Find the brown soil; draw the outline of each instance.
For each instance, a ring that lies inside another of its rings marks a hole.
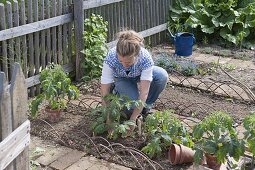
[[[174,108],[178,114],[186,116],[194,115],[200,119],[201,119],[209,113],[215,110],[220,110],[225,111],[233,115],[236,123],[240,123],[243,117],[250,112],[255,111],[255,104],[233,99],[213,95],[213,94],[187,88],[175,86],[168,84],[167,88],[164,91],[155,105],[155,109],[161,110],[166,109]],[[84,150],[90,154],[98,155],[91,145],[88,136],[92,137],[92,133],[90,130],[90,126],[95,119],[89,114],[89,110],[83,105],[74,102],[67,105],[67,109],[62,112],[61,119],[59,122],[51,124],[47,123],[47,117],[42,112],[36,120],[31,120],[32,127],[31,134],[40,137],[41,139],[54,141],[66,146],[80,150]],[[134,138],[130,137],[124,139],[120,138],[116,141],[109,141],[112,142],[117,142],[129,147],[140,149],[145,144],[143,138],[136,135]],[[158,162],[166,169],[176,170],[181,169],[188,169],[191,165],[172,166],[167,159],[166,153],[154,161]],[[252,70],[245,73],[243,80],[249,79],[250,85],[254,86],[255,83],[250,81],[254,78],[254,70]],[[219,75],[215,76],[211,76],[211,80],[215,78],[222,80],[226,80],[225,76]],[[88,91],[83,88],[80,88],[82,94],[80,100],[83,101],[82,96],[87,95]],[[239,76],[240,72],[237,70],[231,74]]]

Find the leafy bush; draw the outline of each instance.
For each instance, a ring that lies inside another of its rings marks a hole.
[[[253,166],[252,169],[254,169],[254,165],[255,149],[255,113],[253,113],[245,117],[244,122],[243,120],[243,125],[246,130],[244,133],[244,137],[246,141],[246,143],[249,149],[253,156],[251,165]]]
[[[90,18],[86,19],[85,18],[84,27],[85,30],[83,34],[84,44],[84,48],[81,52],[85,54],[85,58],[83,60],[82,67],[84,68],[84,72],[85,76],[83,78],[85,81],[100,77],[102,68],[103,60],[107,53],[107,46],[106,42],[107,32],[107,27],[108,23],[99,15],[92,14]]]
[[[31,112],[31,117],[36,117],[40,105],[45,101],[47,102],[47,107],[54,110],[62,109],[66,107],[65,97],[67,96],[69,100],[71,99],[75,99],[79,96],[79,91],[76,86],[72,85],[71,86],[71,81],[67,74],[64,71],[61,65],[49,64],[45,69],[44,68],[40,74],[39,80],[40,80],[42,88],[42,93],[40,94],[30,103],[29,108]]]
[[[217,158],[217,162],[224,163],[226,159],[227,155],[234,157],[235,160],[238,160],[240,156],[244,154],[244,141],[239,139],[238,140],[237,131],[233,127],[233,119],[227,113],[223,112],[214,112],[207,116],[193,128],[194,147],[196,151],[194,157],[195,163],[199,164],[203,158],[203,155],[206,153],[210,155],[215,155]]]
[[[172,110],[168,110],[170,111],[164,111],[162,112],[158,111],[154,113],[147,116],[145,120],[145,135],[148,142],[146,146],[142,148],[142,151],[149,155],[151,157],[153,157],[161,155],[162,151],[166,150],[172,143],[183,144],[187,146],[192,146],[193,144],[188,132],[180,121],[180,120],[176,118],[171,114],[175,111]]]
[[[175,0],[171,6],[170,9],[169,27],[172,28],[180,25],[181,24],[189,24],[194,28],[198,28],[198,33],[201,29],[201,31],[206,34],[212,34],[214,35],[212,39],[217,39],[217,37],[221,37],[225,41],[232,43],[241,47],[244,45],[249,48],[254,46],[254,39],[255,33],[254,29],[255,25],[255,4],[254,0],[215,0]]]

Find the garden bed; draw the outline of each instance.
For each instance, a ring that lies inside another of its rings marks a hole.
[[[130,167],[138,167],[137,163],[127,156],[124,162],[120,162],[114,157],[113,159],[109,154],[109,152],[102,152],[100,155],[91,141],[92,139],[95,145],[102,142],[105,146],[109,145],[103,138],[91,138],[93,135],[90,129],[90,125],[95,121],[89,113],[90,109],[96,107],[100,101],[99,96],[99,83],[94,83],[90,86],[79,85],[81,91],[81,95],[79,99],[68,104],[67,109],[63,111],[61,120],[57,123],[49,124],[46,117],[42,112],[37,119],[31,121],[32,127],[31,134],[37,136],[43,139],[56,141],[63,145],[80,150],[84,150],[89,154],[91,154],[123,164]],[[179,84],[171,80],[155,105],[156,110],[174,109],[177,114],[187,117],[195,117],[199,119],[203,119],[210,112],[217,110],[225,111],[229,113],[233,116],[236,123],[240,124],[244,116],[255,110],[255,104],[249,97],[248,100],[244,100],[222,94],[215,95],[213,90],[203,89],[194,87],[184,88],[185,84],[177,85]],[[238,78],[251,89],[255,89],[254,70],[250,69],[237,67],[227,73],[231,74],[234,77]],[[145,144],[143,138],[137,136],[134,138],[130,137],[126,138],[120,138],[115,141],[108,141],[123,145],[112,149],[118,150],[125,148],[122,154],[128,151],[126,147],[134,149],[141,149]],[[209,74],[201,75],[195,75],[194,78],[201,80],[207,80],[221,82],[232,82],[228,75],[221,71],[216,70],[216,71]],[[165,169],[177,170],[178,169],[187,169],[192,167],[192,164],[177,166],[178,165],[172,166],[167,159],[167,153],[163,153],[160,157],[154,160],[160,164]],[[173,51],[171,47],[167,46],[160,46],[152,50],[155,55],[161,53],[167,53],[171,56]],[[194,59],[197,55],[201,55],[199,50],[196,51],[192,57],[182,59],[184,60],[189,60],[197,64],[208,64],[206,68],[210,69],[212,65]],[[168,74],[173,76],[173,71]],[[94,96],[94,97],[87,96],[89,95]],[[105,138],[107,136],[101,136]]]

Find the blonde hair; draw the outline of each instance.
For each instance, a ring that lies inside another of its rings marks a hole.
[[[142,45],[143,47],[143,40],[144,40],[142,36],[141,36],[136,32],[132,30],[124,30],[126,31],[122,31],[117,34],[118,42],[117,41],[117,46],[116,51],[117,49],[117,54],[122,56],[125,57],[137,56],[139,54],[141,47]]]

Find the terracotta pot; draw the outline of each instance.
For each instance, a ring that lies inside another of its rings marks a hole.
[[[195,151],[190,148],[180,144],[172,144],[170,147],[168,154],[169,159],[171,164],[173,165],[180,164],[189,163],[193,162],[193,158],[195,153]]]
[[[59,121],[60,120],[60,116],[61,110],[59,109],[53,110],[47,107],[45,109],[46,114],[47,112],[48,117],[48,121],[52,123],[55,123]]]
[[[206,160],[208,167],[214,170],[220,170],[221,164],[222,163],[218,163],[217,160],[216,156],[215,155],[205,154]]]

